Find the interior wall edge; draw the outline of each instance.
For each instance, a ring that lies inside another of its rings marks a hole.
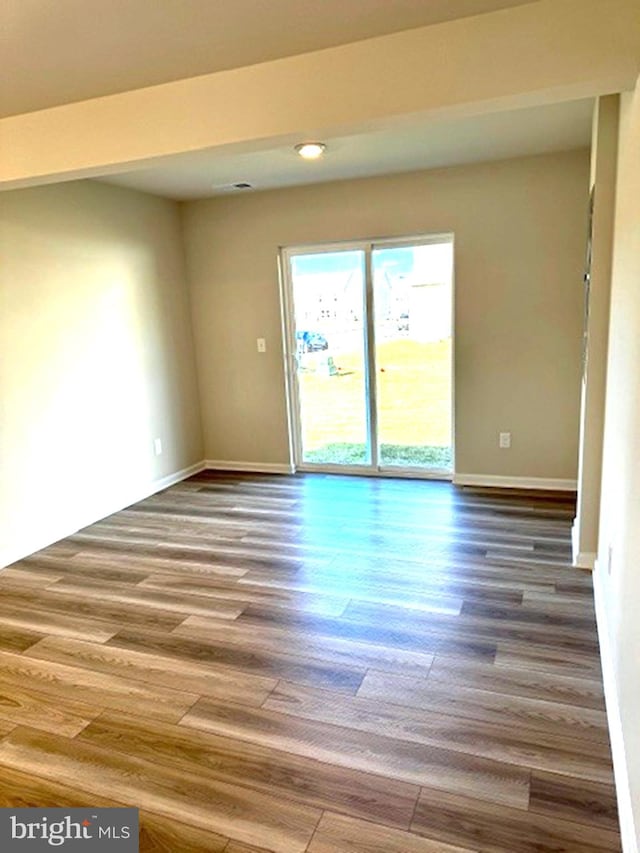
[[[593,577],[594,594],[597,628],[608,725],[613,763],[618,810],[623,853],[640,853],[638,839],[640,835],[640,827],[635,827],[633,802],[630,785],[630,775],[624,739],[621,711],[619,703],[615,669],[615,662],[611,642],[605,591],[602,584],[602,566],[596,559]]]
[[[581,551],[580,548],[579,525],[577,516],[573,522],[571,532],[572,554],[572,562],[574,567],[589,570],[593,570],[596,562],[597,556],[597,552]],[[580,482],[578,479],[578,494],[580,489]]]

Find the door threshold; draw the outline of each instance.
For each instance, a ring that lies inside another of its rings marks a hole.
[[[363,466],[301,464],[295,466],[295,473],[340,474],[347,476],[359,476],[385,478],[417,479],[447,481],[451,482],[453,478],[453,472],[443,469],[401,468],[396,469],[387,467],[376,470]]]

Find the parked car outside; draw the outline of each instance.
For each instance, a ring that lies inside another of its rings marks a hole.
[[[328,349],[329,345],[325,336],[319,332],[309,331],[296,331],[296,343],[298,348],[304,352],[322,351]]]
[[[409,331],[409,314],[405,312],[400,315],[398,320],[397,327],[398,331]]]

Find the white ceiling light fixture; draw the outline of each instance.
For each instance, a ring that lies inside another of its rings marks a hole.
[[[325,143],[317,142],[308,142],[304,143],[301,143],[295,146],[295,150],[299,156],[306,160],[316,160],[322,157],[325,152],[327,147]]]

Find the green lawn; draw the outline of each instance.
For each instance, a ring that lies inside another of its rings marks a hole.
[[[417,466],[442,469],[450,469],[452,464],[452,455],[450,447],[429,446],[413,446],[382,444],[380,448],[379,461],[380,465]],[[310,450],[305,453],[305,461],[309,462],[329,464],[368,464],[365,444],[347,443],[332,443],[315,450]]]
[[[377,391],[381,465],[423,465],[428,467],[449,468],[451,464],[451,340],[432,343],[421,343],[404,338],[382,343],[378,347]],[[315,369],[327,353],[311,353],[305,356],[302,369],[298,376],[301,396],[304,460],[311,462],[365,463],[366,426],[364,380],[362,358],[355,352],[333,357],[339,374],[330,376]]]

